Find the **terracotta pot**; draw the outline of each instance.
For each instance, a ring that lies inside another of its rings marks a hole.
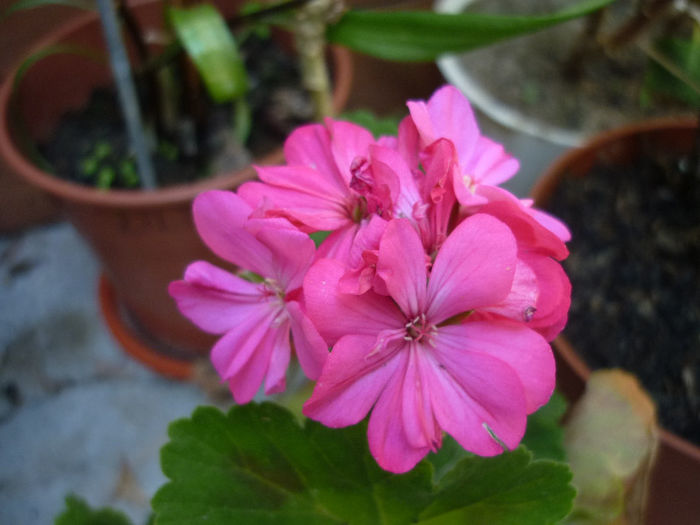
[[[597,136],[580,148],[571,150],[555,161],[533,189],[532,194],[536,206],[545,209],[556,187],[564,177],[584,177],[596,162],[608,165],[626,165],[642,151],[677,152],[681,154],[690,152],[696,138],[697,121],[680,119],[652,121],[623,127]],[[652,473],[647,521],[647,525],[696,525],[700,516],[700,448],[670,432],[660,429],[660,441],[656,464]],[[590,370],[575,350],[575,341],[568,341],[566,337],[560,335],[553,343],[557,364],[557,386],[568,399],[575,400],[583,393]]]
[[[87,240],[101,262],[106,279],[102,287],[101,302],[104,310],[113,313],[107,317],[111,328],[121,343],[149,365],[171,376],[184,377],[189,373],[188,361],[207,354],[213,340],[181,316],[167,292],[167,283],[181,277],[187,263],[199,259],[207,259],[220,264],[198,238],[191,219],[191,202],[198,193],[211,189],[234,189],[243,182],[255,177],[255,171],[250,166],[236,172],[223,174],[187,185],[180,185],[152,191],[99,190],[62,180],[37,168],[22,153],[12,134],[7,110],[13,83],[8,79],[0,90],[0,154],[11,169],[27,181],[61,200],[67,217]],[[16,97],[19,109],[33,139],[39,141],[47,139],[65,111],[82,107],[95,87],[110,84],[111,75],[106,66],[74,55],[54,55],[38,62],[24,77]],[[104,50],[100,24],[95,14],[89,13],[70,22],[48,35],[33,51],[60,43],[69,43]],[[332,51],[335,108],[342,108],[349,94],[352,73],[349,52],[335,47]],[[132,2],[141,28],[158,28],[162,21],[162,4],[154,1]],[[281,146],[255,162],[259,164],[279,163],[283,161]],[[157,362],[161,364],[171,358],[174,368],[159,366],[142,354],[145,349],[159,352]],[[225,12],[234,9],[239,2],[225,2]]]

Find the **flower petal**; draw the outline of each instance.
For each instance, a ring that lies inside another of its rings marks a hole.
[[[274,269],[274,273],[268,276],[275,279],[286,292],[299,288],[302,284],[304,276],[313,259],[315,251],[315,244],[308,234],[292,229],[268,227],[259,229],[256,236],[259,241],[269,249],[272,257],[271,263]]]
[[[441,446],[442,431],[437,424],[432,412],[431,399],[429,389],[429,381],[424,378],[421,369],[425,368],[419,362],[430,349],[416,343],[409,343],[409,354],[404,376],[402,399],[402,417],[403,427],[407,440],[412,447],[422,449],[427,447],[435,451]]]
[[[329,355],[325,365],[311,397],[304,405],[303,412],[306,416],[321,422],[328,427],[337,428],[355,424],[365,417],[386,385],[390,377],[395,374],[400,364],[400,349],[402,341],[384,346],[376,351],[377,337],[365,335],[349,335],[339,340]]]
[[[456,88],[450,85],[445,85],[434,92],[427,103],[412,101],[407,103],[412,118],[421,137],[421,142],[424,147],[442,137],[450,140],[455,144],[460,165],[465,166],[469,163],[480,135],[477,123],[470,105],[465,96]]]
[[[200,236],[211,250],[220,257],[241,267],[267,277],[272,270],[270,263],[270,252],[248,231],[244,227],[245,222],[253,210],[246,202],[233,192],[215,190],[211,190],[198,195],[195,199],[193,205],[193,213],[195,225]]]
[[[279,326],[274,332],[274,340],[272,343],[272,349],[268,361],[268,365],[265,377],[265,394],[268,395],[284,391],[286,387],[286,372],[290,361],[291,353],[291,349],[289,341],[289,324],[288,322],[283,326]]]
[[[527,326],[537,331],[548,341],[553,340],[565,326],[571,301],[571,284],[561,265],[550,258],[535,254],[523,254],[523,257],[534,272],[538,282],[539,294],[534,314]]]
[[[470,363],[473,354],[486,354],[506,364],[517,376],[524,389],[525,401],[525,409],[528,414],[535,411],[549,400],[555,385],[555,365],[551,347],[541,335],[520,323],[508,321],[477,321],[440,328],[440,349],[450,349],[449,360],[451,364],[448,368],[453,371],[456,366],[460,371]],[[494,375],[491,390],[500,388],[498,377]]]
[[[368,430],[368,438],[370,451],[377,462],[383,469],[395,473],[403,473],[410,470],[431,450],[430,446],[414,447],[408,438],[404,426],[404,391],[406,379],[405,374],[408,358],[408,352],[399,352],[395,358],[396,363],[395,368],[372,411],[369,421]]]
[[[467,450],[482,456],[492,456],[503,452],[501,445],[491,436],[489,429],[510,449],[516,448],[524,434],[526,423],[526,408],[524,388],[518,376],[507,363],[484,353],[478,353],[467,350],[464,345],[468,340],[460,336],[456,337],[447,330],[459,327],[441,327],[434,351],[430,356],[434,361],[428,365],[428,358],[422,361],[424,375],[428,380],[434,414],[440,426],[451,435]]]
[[[300,304],[295,301],[290,301],[285,304],[291,320],[291,327],[295,351],[300,364],[305,374],[309,379],[314,380],[318,379],[324,364],[328,357],[328,346],[318,332],[315,326],[302,310]]]
[[[514,236],[506,225],[490,216],[478,213],[462,221],[448,237],[437,254],[428,285],[428,317],[433,323],[437,324],[453,316],[477,308],[500,303],[510,293],[516,266],[516,244]]]
[[[350,179],[345,177],[338,169],[336,164],[331,145],[331,137],[327,128],[321,124],[309,124],[295,129],[287,138],[284,145],[285,158],[289,166],[304,166],[319,173],[318,178],[322,178],[328,194],[341,194],[347,191],[348,184]]]
[[[396,302],[406,316],[412,318],[425,312],[426,288],[426,258],[420,238],[415,230],[407,219],[397,219],[389,222],[380,242],[379,255],[377,266],[377,275],[383,280],[390,295]]]
[[[352,176],[350,168],[356,157],[368,157],[368,146],[375,143],[373,135],[366,129],[356,124],[343,121],[337,121],[330,119],[326,119],[325,123],[329,131],[331,138],[331,147],[336,165],[344,180],[349,184]]]
[[[267,214],[276,213],[299,221],[316,230],[333,230],[347,223],[350,219],[346,204],[349,198],[349,188],[339,189],[329,182],[322,173],[304,166],[272,166],[270,167],[257,167],[258,174],[264,183],[254,181],[243,184],[238,190],[239,195],[248,202],[257,205],[267,202]]]
[[[387,329],[403,328],[406,319],[389,297],[376,295],[372,290],[362,295],[344,294],[338,291],[338,282],[347,269],[341,262],[331,259],[321,259],[310,268],[304,280],[304,292],[306,313],[315,325],[326,342],[331,346],[343,336],[349,334],[374,336]]]
[[[249,315],[251,307],[255,308],[264,297],[260,285],[246,281],[205,261],[199,261],[189,265],[186,270],[184,280],[172,282],[169,286],[168,291],[175,300],[180,311],[189,319],[203,330],[210,333],[219,334],[226,332],[236,326]]]

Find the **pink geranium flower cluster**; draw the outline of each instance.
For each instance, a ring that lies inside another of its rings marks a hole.
[[[369,415],[368,436],[371,453],[385,470],[405,473],[429,452],[439,450],[445,431],[471,452],[488,457],[516,447],[524,435],[527,416],[547,402],[554,388],[554,360],[548,343],[565,325],[570,298],[570,284],[558,262],[567,256],[568,231],[563,224],[496,186],[514,175],[519,165],[500,145],[481,135],[467,100],[452,86],[444,86],[427,101],[411,101],[397,137],[374,138],[369,131],[351,123],[332,120],[299,128],[286,139],[284,166],[258,167],[260,182],[246,183],[236,193],[216,191],[201,194],[193,204],[197,231],[214,252],[246,273],[235,275],[204,262],[194,262],[170,289],[182,312],[206,331],[223,334],[212,350],[211,360],[239,403],[250,402],[262,383],[267,394],[285,389],[285,374],[293,349],[305,374],[317,383],[303,413],[331,427],[349,426]],[[316,250],[309,232],[331,232]]]

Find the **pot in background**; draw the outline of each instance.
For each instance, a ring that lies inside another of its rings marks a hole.
[[[252,166],[230,173],[225,173],[190,184],[173,186],[152,191],[100,190],[62,180],[38,168],[23,154],[10,129],[9,106],[13,84],[11,76],[0,88],[0,155],[12,171],[26,181],[58,199],[66,216],[86,240],[100,261],[104,273],[100,288],[100,303],[111,331],[126,350],[149,366],[168,376],[182,378],[190,376],[192,360],[207,355],[214,339],[181,316],[167,290],[168,282],[181,278],[187,264],[199,258],[226,266],[207,249],[197,235],[191,216],[191,202],[198,193],[212,189],[234,190],[242,183],[257,176]],[[107,66],[78,56],[56,54],[37,62],[24,77],[16,92],[19,110],[33,140],[40,141],[47,139],[64,113],[84,106],[93,90],[111,83],[111,74]],[[100,22],[93,12],[69,21],[46,36],[31,52],[54,45],[67,43],[94,49],[104,49]],[[352,72],[349,52],[334,47],[331,52],[334,86],[334,104],[337,109],[343,108],[349,94]],[[161,28],[163,15],[161,2],[147,1],[132,2],[137,20],[143,28]],[[281,145],[263,157],[255,160],[255,164],[275,164],[284,161]],[[234,11],[239,2],[226,2],[224,13]]]
[[[580,148],[571,150],[555,161],[534,187],[531,195],[535,201],[535,206],[547,210],[547,204],[559,183],[566,177],[583,177],[599,162],[608,165],[625,165],[641,153],[652,148],[660,151],[684,154],[691,152],[698,132],[697,122],[693,120],[668,119],[651,121],[623,127],[596,136]],[[656,461],[651,478],[647,514],[647,525],[696,525],[700,516],[700,499],[697,494],[700,483],[700,447],[664,429],[660,429],[660,438]],[[571,401],[578,399],[583,392],[590,372],[589,368],[575,350],[576,342],[569,340],[561,334],[553,343],[557,365],[557,387]]]

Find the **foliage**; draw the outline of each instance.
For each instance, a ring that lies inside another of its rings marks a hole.
[[[432,61],[445,52],[463,52],[542,29],[588,14],[610,4],[612,0],[586,0],[557,13],[541,16],[504,16],[467,13],[449,14],[420,11],[348,11],[339,22],[330,26],[327,34],[329,41],[344,45],[355,50],[389,60],[406,61]]]
[[[89,507],[85,501],[75,495],[71,495],[66,498],[66,508],[55,520],[54,525],[131,525],[131,521],[122,513],[110,508],[93,509]]]
[[[174,422],[169,429],[170,442],[162,449],[162,470],[171,481],[160,489],[153,500],[157,524],[294,523],[398,524],[403,523],[463,523],[536,524],[555,523],[569,512],[574,493],[569,484],[570,473],[564,464],[534,459],[523,447],[495,458],[483,458],[470,455],[455,457],[453,447],[447,446],[430,461],[425,460],[407,474],[395,475],[380,469],[368,453],[365,423],[343,429],[330,429],[309,420],[301,427],[289,411],[273,404],[235,406],[227,415],[211,407],[198,408],[190,418]],[[447,474],[434,477],[434,466],[440,462],[444,468],[454,464]]]

